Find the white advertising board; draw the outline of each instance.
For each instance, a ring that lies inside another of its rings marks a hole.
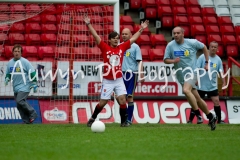
[[[144,69],[146,78],[144,83],[138,84],[135,91],[135,95],[158,96],[164,95],[165,96],[182,96],[182,89],[181,85],[177,82],[173,80],[171,70],[173,65],[164,64],[163,62],[144,62]],[[101,90],[100,65],[104,62],[84,62],[74,61],[73,66],[74,74],[75,78],[73,82],[73,95],[81,95],[85,96],[90,95],[99,95]],[[68,86],[69,82],[67,79],[68,75],[67,72],[69,69],[69,61],[58,61],[58,65],[57,88],[58,88],[57,93],[59,95],[69,95],[69,90]],[[161,89],[166,83],[166,88],[162,90]],[[161,69],[163,66],[166,74]]]
[[[232,124],[240,124],[240,100],[227,100],[227,107],[228,113],[229,123]]]
[[[42,69],[43,72],[42,72],[44,76],[47,72],[51,72],[52,70],[52,62],[37,61],[31,61],[31,63],[33,66],[38,72],[38,87],[39,85],[38,91],[37,93],[33,93],[33,92],[31,89],[30,95],[37,96],[51,96],[52,94],[52,82],[50,78],[48,77],[45,78],[47,79],[43,79],[42,75],[40,70]],[[10,83],[6,86],[5,87],[4,80],[5,82],[6,69],[8,61],[2,61],[0,64],[0,96],[12,96],[14,95],[12,85],[12,83]]]

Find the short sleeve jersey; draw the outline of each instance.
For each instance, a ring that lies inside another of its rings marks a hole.
[[[28,60],[22,57],[20,59],[16,61],[13,59],[10,60],[7,65],[6,74],[11,74],[12,77],[13,83],[13,91],[16,93],[21,91],[24,92],[30,92],[30,87],[32,83],[29,78],[29,74],[33,72],[35,72],[35,70],[31,64]],[[22,71],[24,75],[16,73],[22,73]],[[16,67],[15,65],[16,63]],[[10,73],[14,73],[12,74]],[[24,78],[22,77],[24,76]],[[25,78],[25,80],[23,79]]]
[[[176,43],[176,41],[174,40],[168,43],[167,47],[166,48],[164,56],[164,60],[167,59],[174,59],[178,57],[180,58],[180,62],[176,63],[174,63],[174,66],[175,70],[182,68],[182,70],[177,71],[176,76],[179,82],[179,83],[183,84],[184,82],[184,77],[186,73],[192,72],[188,69],[186,69],[183,73],[183,71],[186,67],[190,67],[192,70],[193,72],[196,68],[196,59],[197,61],[196,55],[197,51],[204,48],[204,44],[200,42],[195,39],[189,39],[185,38],[184,41],[184,43],[180,44]]]
[[[126,42],[119,45],[115,48],[113,48],[106,44],[105,42],[101,41],[99,45],[98,45],[102,53],[103,58],[104,62],[104,64],[109,64],[107,65],[108,66],[104,65],[103,73],[104,71],[105,76],[102,76],[107,79],[113,80],[116,78],[121,78],[122,76],[122,64],[124,53],[126,50],[130,48],[130,40],[126,41]],[[114,75],[115,73],[115,77]]]
[[[213,57],[209,56],[209,70],[210,74],[209,75],[207,71],[203,77],[200,77],[200,85],[198,85],[198,89],[200,90],[207,91],[212,91],[218,89],[217,82],[217,73],[222,72],[223,72],[223,68],[222,61],[218,55],[216,55]],[[197,63],[197,67],[200,68],[204,68],[205,64],[205,56],[203,54],[198,58]],[[199,75],[202,75],[204,71],[200,70],[199,73]],[[211,81],[210,79],[211,76]]]
[[[134,43],[130,46],[132,47],[125,52],[124,51],[124,55],[122,67],[122,71],[123,71],[126,72],[124,71],[131,70],[133,72],[139,71],[138,70],[138,64],[137,60],[142,61],[142,56],[140,48],[136,43]]]

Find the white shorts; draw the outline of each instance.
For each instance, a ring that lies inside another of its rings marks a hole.
[[[103,78],[102,86],[101,91],[101,99],[102,99],[106,100],[111,99],[111,96],[114,90],[115,94],[120,95],[125,95],[127,94],[125,86],[122,78],[118,78],[115,80],[111,80],[105,79]]]

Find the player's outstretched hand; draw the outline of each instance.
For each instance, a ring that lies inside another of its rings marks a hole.
[[[90,19],[86,13],[83,17],[83,19],[86,24],[90,23]]]
[[[141,27],[144,29],[148,27],[149,23],[149,20],[145,20],[145,22],[142,21],[141,23]]]
[[[5,79],[4,85],[5,83],[5,86],[7,86],[9,81],[11,80],[7,77]]]
[[[38,85],[36,83],[32,83],[30,87],[30,89],[33,89],[33,92],[36,93],[37,93],[38,89]]]

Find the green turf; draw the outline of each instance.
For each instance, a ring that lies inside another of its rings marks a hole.
[[[223,125],[217,125],[217,129],[214,131],[210,131],[210,129],[207,125],[185,124],[135,124],[127,128],[123,128],[119,127],[119,124],[106,124],[106,131],[103,133],[92,133],[91,130],[84,125],[74,124],[67,124],[57,125],[53,124],[47,125],[42,124],[26,125],[20,124],[18,125],[0,125],[0,160],[9,160],[13,159],[20,160],[48,159],[61,160],[86,160],[90,159],[96,160],[137,159],[135,160],[171,159],[176,160],[180,159],[184,160],[197,159],[201,160],[205,159],[212,160],[232,160],[239,159],[240,155],[240,125],[231,125],[227,124]]]

